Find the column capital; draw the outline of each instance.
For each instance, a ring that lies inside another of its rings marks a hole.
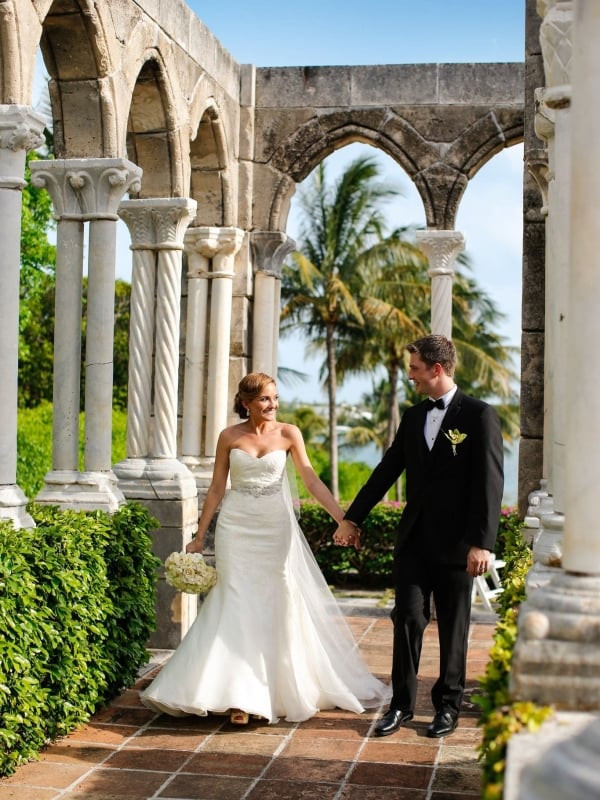
[[[132,239],[131,250],[182,250],[186,228],[195,215],[197,207],[196,201],[190,198],[177,197],[179,198],[153,198],[130,200],[125,200],[120,203],[118,210],[118,216],[124,221],[128,228]]]
[[[228,255],[235,255],[242,245],[245,234],[244,230],[232,227],[201,226],[187,229],[185,236],[185,248],[187,252],[196,253],[206,258],[214,258],[217,254]]]
[[[86,158],[82,159],[62,159],[31,162],[32,183],[39,188],[46,188],[52,199],[57,219],[75,219],[83,221],[89,221],[101,219],[118,220],[117,212],[122,196],[131,191],[139,191],[141,183],[142,169],[132,162],[121,158]]]
[[[8,149],[14,152],[21,151],[29,151],[44,144],[44,135],[45,119],[29,106],[14,105],[0,105],[0,149]]]
[[[296,247],[296,241],[279,231],[253,231],[250,240],[254,264],[254,271],[280,279],[283,261]]]
[[[453,264],[458,254],[464,250],[465,244],[465,238],[461,232],[454,230],[443,230],[430,229],[416,231],[416,241],[420,249],[427,255],[430,265],[429,276],[454,275]]]

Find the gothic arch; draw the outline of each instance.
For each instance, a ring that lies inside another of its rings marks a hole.
[[[391,157],[406,173],[413,182],[423,201],[428,227],[449,230],[454,228],[458,207],[469,180],[491,157],[502,149],[523,140],[523,113],[521,108],[497,111],[473,107],[467,116],[463,107],[458,115],[451,106],[434,114],[431,107],[413,107],[400,110],[387,108],[365,109],[350,109],[342,114],[337,110],[313,116],[287,135],[268,156],[268,166],[274,171],[272,203],[268,215],[271,229],[283,229],[295,183],[302,181],[320,161],[342,146],[355,142],[373,145]],[[449,133],[443,141],[428,117]]]
[[[178,122],[176,111],[177,106],[166,68],[159,52],[153,50],[146,52],[132,91],[126,133],[126,145],[127,157],[143,169],[142,187],[138,197],[171,197],[184,196],[187,183],[181,136],[181,126]]]
[[[230,173],[231,169],[226,134],[218,104],[212,96],[203,103],[196,132],[190,144],[190,196],[198,202],[198,211],[194,225],[221,226],[231,226],[235,224]]]
[[[118,155],[118,137],[113,93],[110,88],[111,76],[114,68],[107,40],[106,25],[98,6],[90,0],[54,0],[43,22],[40,44],[46,68],[51,78],[49,88],[53,112],[55,156],[59,158],[96,157],[100,156],[113,157]]]

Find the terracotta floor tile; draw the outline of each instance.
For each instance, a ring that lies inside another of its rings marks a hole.
[[[433,782],[432,789],[438,792],[444,791],[457,793],[461,795],[465,793],[475,793],[480,792],[482,778],[480,769],[476,768],[458,768],[442,766],[437,769]]]
[[[113,725],[101,725],[96,723],[94,719],[91,723],[72,732],[66,739],[70,742],[76,742],[99,743],[116,745],[120,745],[128,739],[136,734],[138,728],[133,726]]]
[[[311,737],[325,738],[332,737],[338,739],[361,739],[366,736],[372,723],[372,719],[365,719],[362,715],[358,718],[348,719],[315,717],[301,724],[294,734],[294,738]]]
[[[82,800],[82,796],[90,800],[94,798],[98,800],[147,800],[155,794],[165,781],[165,773],[127,770],[114,770],[101,768],[96,770],[70,791],[68,796]]]
[[[281,779],[291,781],[324,782],[341,782],[347,774],[350,765],[348,761],[334,761],[330,759],[320,759],[300,758],[294,759],[286,758],[284,759],[275,759],[266,772],[264,777],[269,780]]]
[[[156,771],[170,773],[178,771],[191,756],[191,752],[175,750],[164,750],[158,751],[147,749],[139,749],[127,748],[116,752],[102,765],[108,769],[123,769],[149,771]]]
[[[211,733],[220,729],[226,724],[226,720],[225,716],[210,715],[203,717],[192,715],[184,717],[174,717],[167,715],[159,715],[147,725],[147,729],[168,730],[187,730]]]
[[[451,791],[432,792],[431,796],[431,800],[457,800],[458,796],[461,800],[481,800],[481,790],[474,794],[472,793],[461,793],[459,796],[456,792],[449,790]]]
[[[356,756],[360,747],[360,742],[347,739],[295,737],[286,745],[280,756],[284,758],[312,758],[331,759],[347,761],[352,761]]]
[[[472,767],[477,764],[477,752],[476,748],[467,746],[454,746],[444,745],[440,750],[440,755],[438,761],[439,764],[456,766],[468,766]]]
[[[472,625],[468,666],[468,680],[459,727],[452,735],[436,741],[426,738],[426,729],[434,714],[430,695],[439,667],[436,621],[431,622],[425,634],[415,716],[412,722],[389,737],[367,736],[383,709],[372,709],[360,715],[336,709],[322,711],[306,722],[269,724],[253,720],[244,729],[230,724],[227,715],[172,717],[151,712],[140,703],[139,692],[161,668],[159,656],[146,674],[88,723],[45,749],[39,761],[26,764],[11,778],[0,780],[0,800],[147,800],[152,797],[176,800],[341,800],[465,800],[479,800],[481,776],[477,755],[482,733],[478,725],[480,711],[473,699],[479,690],[478,677],[484,673],[493,637],[493,626]],[[361,614],[349,620],[371,670],[386,682],[390,681],[392,624],[387,616],[369,617]]]
[[[10,785],[15,784],[57,789],[64,789],[91,769],[88,763],[76,764],[60,764],[49,762],[32,762],[24,765],[13,775],[2,780],[3,785]]]
[[[380,763],[411,764],[417,764],[434,765],[440,747],[434,744],[412,744],[394,741],[387,741],[378,739],[368,742],[360,753],[359,760]]]
[[[40,762],[70,763],[85,764],[89,766],[105,760],[116,748],[106,745],[81,744],[67,739],[51,744],[40,754]]]
[[[194,755],[185,766],[185,773],[197,773],[245,777],[258,777],[271,760],[270,756],[254,754],[245,754],[229,753],[225,755],[219,752],[203,752]]]
[[[252,782],[250,779],[218,776],[193,775],[185,773],[177,775],[167,786],[162,789],[158,797],[163,798],[183,798],[187,800],[240,800],[248,790]]]
[[[216,734],[208,740],[204,746],[203,750],[207,752],[240,753],[253,753],[263,755],[272,755],[280,745],[283,737],[274,735],[270,736],[263,734],[240,733],[238,734]]]
[[[151,721],[156,714],[145,707],[137,708],[124,708],[114,705],[108,707],[97,712],[94,716],[94,721],[98,723],[116,724],[123,725],[133,725],[138,727]]]
[[[388,786],[414,788],[424,790],[428,788],[433,772],[433,767],[399,764],[359,762],[349,777],[348,783],[361,785],[386,787]]]
[[[382,791],[381,786],[371,787],[353,785],[355,786],[346,786],[338,800],[427,800],[427,792],[423,790],[406,787],[387,787]],[[464,800],[463,797],[454,797],[453,800]]]
[[[195,751],[206,739],[209,734],[187,730],[164,730],[152,728],[148,728],[143,730],[137,735],[129,740],[125,745],[125,749],[132,748],[144,748],[153,749],[158,751],[173,750]]]
[[[51,789],[16,785],[10,786],[0,783],[0,800],[53,800],[59,796],[55,790]]]
[[[247,800],[333,800],[338,790],[338,784],[326,783],[310,784],[300,781],[292,782],[275,780],[271,781],[261,780],[252,790],[249,794]]]

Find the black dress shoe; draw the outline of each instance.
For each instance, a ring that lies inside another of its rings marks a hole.
[[[395,732],[404,724],[413,719],[413,712],[400,709],[389,709],[377,723],[374,729],[375,736],[384,736],[389,735]]]
[[[456,728],[458,724],[458,716],[447,711],[437,712],[432,722],[427,729],[427,736],[431,738],[439,738],[451,734]]]

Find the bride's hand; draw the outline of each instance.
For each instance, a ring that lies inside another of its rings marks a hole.
[[[191,541],[186,547],[186,553],[203,553],[203,545],[197,537]]]

